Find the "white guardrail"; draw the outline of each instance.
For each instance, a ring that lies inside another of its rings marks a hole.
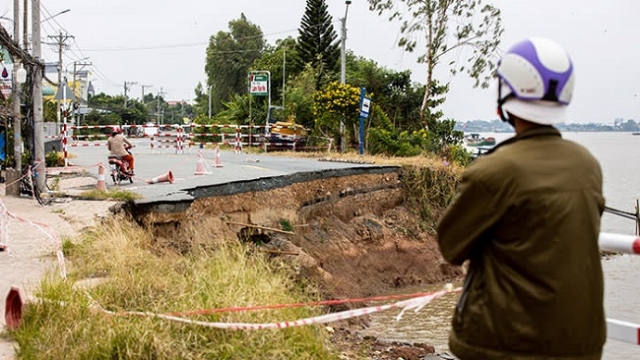
[[[600,233],[598,241],[601,250],[617,252],[627,254],[631,254],[640,255],[640,237],[632,235],[628,235],[608,233]],[[606,321],[607,325],[607,338],[634,344],[640,345],[640,324],[608,318]]]

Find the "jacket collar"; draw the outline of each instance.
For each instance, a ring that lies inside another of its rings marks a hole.
[[[521,140],[540,137],[556,136],[562,138],[561,132],[552,126],[542,126],[527,130],[508,139],[499,144],[489,151],[487,154],[492,153],[499,148],[513,143]]]

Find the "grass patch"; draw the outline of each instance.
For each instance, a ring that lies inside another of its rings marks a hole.
[[[215,250],[194,250],[185,257],[165,252],[159,256],[152,249],[155,239],[151,233],[121,218],[114,218],[83,234],[75,246],[64,246],[72,266],[68,281],[59,280],[54,273],[43,280],[36,296],[45,300],[31,304],[24,314],[22,327],[10,333],[18,343],[18,359],[301,359],[337,359],[338,355],[327,347],[328,335],[320,326],[306,326],[279,330],[233,331],[170,322],[156,318],[107,315],[90,307],[90,298],[106,309],[117,312],[130,310],[163,313],[242,306],[293,303],[320,300],[312,288],[303,288],[292,280],[289,273],[264,255],[235,241],[215,244]],[[245,312],[232,312],[189,317],[198,321],[265,323],[293,320],[321,314],[320,308],[300,308]],[[75,281],[92,277],[107,277],[105,281],[85,291],[71,286]],[[210,239],[212,234],[202,233],[203,241]]]
[[[139,194],[135,193],[125,190],[117,189],[110,189],[106,191],[101,191],[97,189],[94,189],[85,191],[80,194],[80,198],[87,200],[104,200],[127,201],[131,201],[143,197]]]

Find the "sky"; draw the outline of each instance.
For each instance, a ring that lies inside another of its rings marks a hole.
[[[228,23],[244,13],[248,20],[261,28],[267,41],[272,44],[279,39],[297,35],[306,4],[305,0],[237,0],[229,1],[195,0],[120,0],[98,1],[76,0],[40,0],[42,25],[42,54],[46,62],[57,62],[57,47],[43,43],[55,41],[50,37],[62,34],[70,36],[63,54],[63,65],[71,74],[74,62],[91,63],[92,81],[95,91],[113,95],[123,95],[125,82],[131,83],[129,96],[140,99],[144,87],[144,93],[161,94],[167,100],[193,100],[197,83],[207,84],[204,69],[206,48],[210,37],[220,31],[228,31]],[[640,120],[640,47],[637,43],[640,32],[640,0],[486,0],[501,9],[504,28],[500,50],[505,52],[513,43],[532,36],[541,36],[557,41],[570,53],[576,70],[576,89],[569,110],[570,122],[583,123],[593,122],[612,123],[616,118]],[[381,66],[398,71],[411,70],[413,80],[424,84],[426,80],[426,66],[416,62],[417,54],[406,53],[396,45],[400,35],[400,24],[369,10],[367,0],[353,0],[348,8],[346,48],[355,54],[375,61]],[[480,119],[488,120],[495,119],[495,89],[476,89],[465,74],[451,76],[444,63],[436,72],[440,81],[449,82],[451,89],[442,108],[446,117],[461,121]],[[341,18],[345,16],[345,0],[326,0],[338,37]],[[13,0],[0,0],[0,22],[12,34]],[[462,52],[457,61],[465,60]],[[54,16],[69,8],[67,13]]]

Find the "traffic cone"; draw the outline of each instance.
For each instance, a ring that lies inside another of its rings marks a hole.
[[[219,146],[216,146],[215,153],[215,157],[214,166],[217,167],[221,167],[223,166],[221,162],[221,158]]]
[[[15,287],[12,287],[7,295],[5,305],[5,321],[6,327],[10,330],[16,329],[21,325],[22,319],[22,310],[24,303],[19,288]]]
[[[202,150],[199,150],[198,152],[198,156],[199,158],[196,165],[196,169],[194,173],[194,175],[203,175],[208,173],[206,170],[205,166],[205,162],[203,157]]]
[[[174,179],[173,175],[171,171],[168,171],[167,173],[155,178],[147,180],[146,181],[147,184],[154,184],[158,183],[167,182],[173,183]]]
[[[96,186],[99,191],[103,191],[103,192],[107,191],[105,180],[105,168],[101,162],[98,166],[99,170],[98,175],[98,180]]]

